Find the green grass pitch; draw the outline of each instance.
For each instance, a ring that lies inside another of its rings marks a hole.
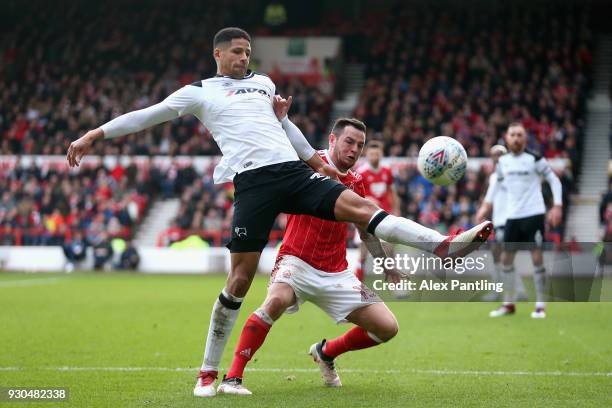
[[[0,387],[68,387],[70,394],[69,402],[30,404],[45,407],[135,407],[304,406],[321,407],[396,406],[509,407],[612,406],[612,303],[550,303],[547,320],[530,320],[531,304],[520,304],[516,316],[496,319],[486,317],[494,305],[483,303],[389,303],[400,324],[400,334],[390,342],[379,347],[343,355],[337,360],[343,387],[339,389],[325,389],[315,365],[305,353],[313,342],[341,334],[348,326],[337,326],[315,306],[306,303],[298,314],[284,316],[273,328],[245,374],[245,385],[255,394],[251,397],[219,396],[212,399],[197,399],[191,394],[200,362],[212,304],[223,285],[225,276],[154,276],[125,273],[26,274],[0,273]],[[268,277],[260,276],[253,282],[221,364],[227,369],[244,320],[263,301]],[[30,406],[26,404],[0,402],[1,406]]]

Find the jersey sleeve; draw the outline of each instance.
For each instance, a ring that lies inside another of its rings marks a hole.
[[[168,96],[163,102],[165,105],[174,111],[180,116],[187,114],[195,114],[198,107],[201,103],[202,93],[203,92],[202,87],[191,85],[186,85]]]
[[[562,186],[560,181],[552,169],[549,163],[545,158],[541,158],[540,160],[536,161],[536,172],[545,178],[549,184],[553,195],[553,199],[554,205],[562,205]]]

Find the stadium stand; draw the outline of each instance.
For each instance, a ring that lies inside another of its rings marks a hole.
[[[592,41],[586,10],[573,3],[549,11],[544,5],[503,6],[483,8],[476,4],[453,9],[418,2],[345,17],[332,7],[314,24],[273,29],[273,34],[342,35],[346,41],[346,60],[367,63],[367,81],[353,114],[367,123],[370,137],[383,139],[388,156],[414,156],[425,139],[440,134],[453,135],[463,143],[471,157],[486,156],[489,147],[498,142],[508,121],[522,120],[531,135],[530,147],[549,158],[568,158],[573,172],[579,168],[586,96],[589,89]],[[89,129],[120,114],[158,101],[180,86],[214,74],[210,40],[215,30],[228,20],[264,35],[272,32],[261,23],[263,2],[242,3],[238,10],[218,2],[203,4],[155,2],[114,3],[118,9],[111,19],[103,3],[83,7],[76,2],[64,2],[62,7],[45,6],[41,1],[24,4],[10,3],[2,17],[0,80],[0,153],[6,155],[64,155],[70,142]],[[6,243],[35,245],[64,243],[75,229],[94,240],[98,230],[106,229],[113,236],[131,237],[152,199],[181,197],[181,205],[172,231],[159,239],[160,245],[167,245],[177,237],[194,231],[215,245],[223,245],[231,216],[232,186],[213,186],[209,172],[199,173],[191,166],[158,169],[154,165],[83,169],[78,178],[64,169],[24,168],[18,167],[3,167],[0,175],[2,240]],[[450,233],[472,225],[475,208],[486,187],[487,168],[468,173],[462,182],[450,188],[431,187],[412,167],[395,167],[402,214]],[[96,145],[94,155],[219,155],[219,151],[209,132],[193,117],[185,117],[143,132]],[[290,116],[314,146],[325,146],[334,91],[303,80],[275,77],[279,93],[295,97]],[[564,174],[565,191],[572,189],[575,173]],[[86,28],[68,23],[79,18],[88,20]],[[274,233],[278,239],[283,222],[281,218]]]

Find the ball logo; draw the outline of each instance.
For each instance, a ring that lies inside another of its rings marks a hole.
[[[434,153],[431,157],[432,160],[437,162],[438,164],[442,165],[444,161],[445,151],[442,149],[437,152]]]

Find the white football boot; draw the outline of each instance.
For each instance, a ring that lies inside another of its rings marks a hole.
[[[197,397],[213,397],[216,395],[215,386],[215,382],[218,375],[218,371],[200,371],[198,377],[193,393]]]
[[[237,377],[228,378],[224,377],[217,389],[218,394],[248,395],[252,395],[252,392],[250,391],[242,385],[242,379]]]
[[[318,363],[321,373],[325,385],[331,387],[341,387],[342,385],[339,377],[335,367],[334,361],[325,359],[322,357],[323,353],[322,350],[326,340],[321,341],[323,342],[316,343],[311,346],[309,352],[315,362]]]
[[[515,312],[515,305],[513,304],[507,304],[499,307],[499,308],[492,311],[489,314],[490,317],[499,317],[513,315]]]
[[[490,221],[486,221],[468,230],[455,235],[449,236],[434,249],[434,254],[442,258],[448,257],[453,258],[461,257],[466,255],[477,249],[482,243],[486,242],[490,234],[493,230],[493,225]]]
[[[536,319],[541,319],[546,318],[546,315],[544,307],[536,307],[536,309],[532,312],[531,313],[531,318]]]

